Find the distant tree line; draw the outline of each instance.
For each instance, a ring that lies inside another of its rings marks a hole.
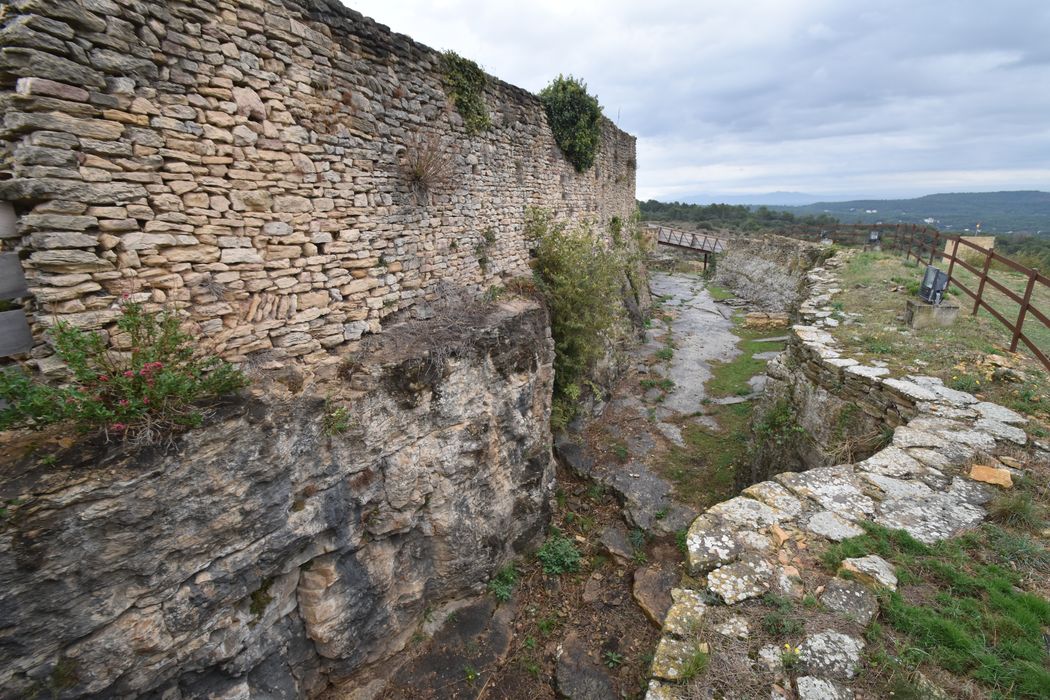
[[[764,206],[754,208],[744,205],[713,204],[707,205],[690,204],[677,202],[666,203],[650,199],[639,203],[642,219],[647,220],[692,222],[702,229],[711,229],[728,228],[754,231],[796,225],[824,226],[838,223],[837,219],[826,214],[814,215],[797,215],[790,212],[774,210]]]
[[[997,234],[995,248],[1001,254],[1011,258],[1021,264],[1034,269],[1038,269],[1045,274],[1050,270],[1050,236],[1045,235],[1009,234]]]

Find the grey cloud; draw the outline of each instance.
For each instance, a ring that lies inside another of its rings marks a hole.
[[[491,73],[535,92],[560,72],[584,78],[611,118],[639,137],[639,196],[683,196],[695,192],[739,193],[790,190],[850,195],[919,194],[948,189],[1050,188],[1050,49],[1050,4],[1042,0],[790,0],[698,2],[553,1],[521,2],[368,0],[350,6],[436,48],[452,48],[479,61]]]

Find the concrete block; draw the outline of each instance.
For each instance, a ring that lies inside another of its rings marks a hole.
[[[959,308],[958,304],[945,301],[938,305],[933,305],[920,300],[908,300],[905,319],[910,328],[919,329],[936,326],[943,327],[952,325],[958,316]]]

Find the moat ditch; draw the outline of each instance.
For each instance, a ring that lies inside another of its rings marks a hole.
[[[765,384],[764,366],[785,348],[785,319],[766,320],[759,329],[744,325],[749,304],[694,272],[653,272],[650,285],[655,302],[643,343],[631,351],[631,367],[589,419],[577,421],[554,440],[559,463],[551,526],[552,537],[567,539],[581,556],[565,575],[545,575],[543,563],[533,556],[522,558],[490,586],[490,595],[464,606],[430,611],[383,696],[389,698],[636,698],[644,695],[661,621],[671,603],[670,591],[684,575],[684,533],[699,511],[733,495],[749,458],[750,421]]]

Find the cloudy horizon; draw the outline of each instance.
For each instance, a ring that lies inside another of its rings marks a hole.
[[[439,50],[451,49],[477,61],[491,74],[536,93],[560,72],[584,79],[610,119],[638,138],[638,197],[669,200],[699,195],[736,196],[782,191],[833,197],[909,197],[938,192],[1050,189],[1050,3],[1040,0],[1003,0],[998,3],[938,0],[877,0],[865,3],[836,0],[750,0],[746,2],[554,2],[511,3],[474,0],[382,0],[343,0],[349,7]]]

